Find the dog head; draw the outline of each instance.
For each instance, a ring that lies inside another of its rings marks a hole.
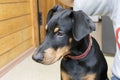
[[[92,21],[84,12],[80,11],[78,11],[76,12],[69,9],[63,9],[63,8],[59,6],[57,6],[53,7],[48,13],[47,18],[46,32],[46,36],[44,40],[41,45],[37,48],[33,56],[33,59],[38,62],[44,64],[51,64],[55,62],[65,55],[69,53],[70,51],[72,40],[77,41],[79,41],[95,29],[94,23]]]

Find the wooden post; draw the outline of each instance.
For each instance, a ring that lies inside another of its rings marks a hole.
[[[34,47],[38,47],[38,46],[40,42],[39,37],[40,37],[39,34],[39,30],[38,26],[39,28],[38,21],[38,11],[37,6],[38,8],[37,0],[30,0],[31,13],[32,27],[32,37],[33,45]]]

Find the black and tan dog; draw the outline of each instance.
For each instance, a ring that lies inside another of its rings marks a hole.
[[[48,65],[53,63],[60,59],[62,56],[63,58],[61,62],[61,76],[62,80],[108,80],[107,75],[107,64],[103,55],[103,54],[100,49],[98,44],[94,38],[89,35],[91,32],[95,30],[95,26],[91,19],[83,12],[82,11],[78,11],[76,12],[69,9],[64,9],[59,6],[56,6],[50,10],[47,17],[46,36],[44,41],[43,42],[36,50],[33,56],[33,59],[37,62]]]

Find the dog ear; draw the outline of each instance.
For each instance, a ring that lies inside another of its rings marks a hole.
[[[95,25],[91,19],[82,11],[73,11],[72,15],[73,15],[74,26],[72,30],[73,36],[76,41],[80,41],[82,38],[86,36],[93,31],[95,31]]]
[[[51,18],[55,12],[63,10],[63,8],[61,6],[57,5],[55,6],[51,9],[49,11],[47,15],[46,23],[48,23]]]

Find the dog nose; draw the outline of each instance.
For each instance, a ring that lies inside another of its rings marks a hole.
[[[36,55],[35,53],[32,57],[32,59],[39,63],[43,60],[43,56],[40,52],[39,54]]]

